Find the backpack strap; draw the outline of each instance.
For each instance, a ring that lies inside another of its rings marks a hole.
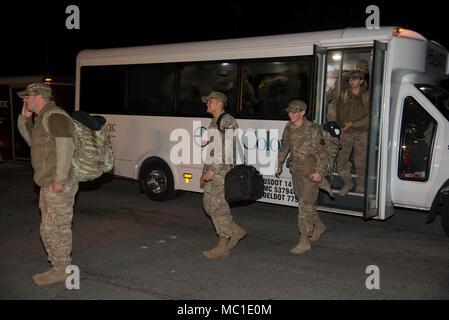
[[[220,124],[223,117],[223,116],[227,114],[228,113],[224,112],[218,117],[217,122],[217,127],[220,132],[221,132]]]

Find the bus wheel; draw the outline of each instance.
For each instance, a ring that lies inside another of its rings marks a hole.
[[[174,194],[174,181],[172,173],[168,165],[164,161],[160,160],[155,160],[148,163],[144,165],[143,172],[141,182],[143,190],[150,199],[158,201],[162,201],[170,199]]]

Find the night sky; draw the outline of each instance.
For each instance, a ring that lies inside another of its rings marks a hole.
[[[161,5],[153,1],[36,1],[32,2],[4,1],[0,4],[0,26],[2,43],[1,47],[0,76],[12,76],[46,74],[59,75],[74,75],[76,56],[79,51],[89,48],[105,48],[245,37],[338,29],[349,27],[365,27],[365,21],[368,16],[364,11],[369,4],[376,4],[380,10],[380,26],[399,26],[413,30],[449,48],[449,38],[446,34],[448,17],[442,1],[415,2],[396,1],[395,5],[391,2],[337,1],[330,2],[316,1],[254,1],[250,2],[234,1],[214,1],[202,2],[189,0],[181,2],[163,1]],[[76,4],[80,10],[80,30],[68,30],[64,24],[69,14],[65,13],[67,5]]]

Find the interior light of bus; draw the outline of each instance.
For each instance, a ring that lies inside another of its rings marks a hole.
[[[397,36],[398,37],[402,36],[402,34],[404,30],[405,29],[401,28],[397,27],[398,28],[394,28],[393,32],[393,36]]]
[[[184,173],[183,177],[186,179],[186,183],[189,183],[189,180],[192,179],[193,175],[189,173]]]
[[[341,55],[337,53],[338,54],[334,54],[332,57],[333,60],[336,61],[340,61],[341,59]]]

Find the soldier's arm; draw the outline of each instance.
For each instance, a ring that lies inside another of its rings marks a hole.
[[[369,128],[369,120],[370,116],[369,103],[369,92],[365,92],[364,94],[363,92],[363,106],[366,110],[366,116],[359,120],[355,122],[353,122],[352,127],[357,128]]]
[[[352,123],[352,127],[357,128],[368,128],[369,126],[369,113],[367,116],[358,121]]]
[[[203,175],[210,170],[210,165],[208,164],[204,164],[202,172]]]
[[[316,151],[317,158],[316,173],[317,173],[322,177],[324,177],[326,173],[326,168],[327,160],[325,151],[322,142],[322,137],[321,137],[319,129],[318,129],[314,131],[311,141],[313,146],[313,149],[317,150]]]
[[[221,163],[217,163],[215,162],[210,165],[209,169],[216,175],[223,175],[224,171],[228,170],[234,163],[235,155],[235,138],[228,133],[228,137],[225,141],[224,146],[222,143],[222,154]],[[220,126],[222,138],[226,138],[226,131],[229,130],[233,131],[238,128],[237,122],[233,117],[229,117],[225,116],[222,120]],[[232,149],[232,155],[230,154]]]
[[[17,125],[19,131],[21,135],[25,141],[28,145],[29,146],[31,146],[31,133],[33,124],[31,116],[27,117],[20,114],[19,115]]]
[[[283,135],[282,136],[282,140],[280,148],[278,152],[278,161],[277,168],[282,169],[283,164],[290,150],[290,146],[291,142],[290,140],[290,136],[288,133],[288,124],[287,124],[284,129]]]
[[[59,184],[63,184],[68,178],[69,172],[72,165],[73,154],[75,149],[73,139],[73,126],[69,119],[65,116],[60,114],[54,114],[49,117],[48,122],[48,128],[50,133],[55,137],[56,151],[56,162],[55,183]]]

